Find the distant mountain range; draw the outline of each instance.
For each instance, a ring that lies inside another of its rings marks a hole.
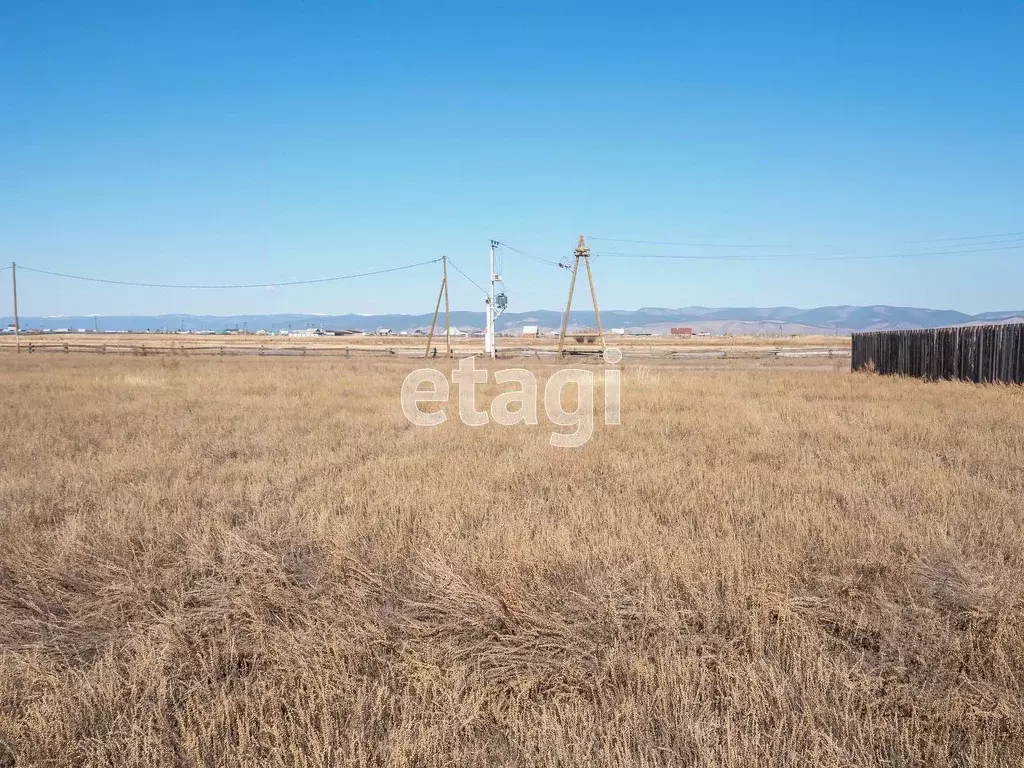
[[[685,325],[697,332],[723,333],[808,334],[932,327],[986,323],[1024,322],[1024,310],[988,312],[972,315],[956,311],[887,306],[853,306],[844,305],[803,309],[792,307],[755,308],[751,307],[723,308],[692,307],[676,308],[645,307],[635,310],[607,310],[600,313],[605,329],[619,328],[663,334],[674,326]],[[21,317],[22,329],[128,331],[187,331],[240,329],[252,332],[311,328],[374,331],[385,327],[397,332],[428,328],[433,314],[327,315],[291,314],[215,316],[217,315]],[[497,321],[498,331],[520,331],[523,325],[538,325],[542,331],[558,329],[563,313],[556,310],[536,310],[522,313],[505,312]],[[456,311],[451,313],[451,324],[465,331],[482,329],[485,323],[484,312]],[[581,310],[571,312],[570,325],[575,328],[595,326],[594,312]],[[0,316],[0,325],[7,326],[13,318]]]

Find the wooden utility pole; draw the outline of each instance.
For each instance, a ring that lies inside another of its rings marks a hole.
[[[442,256],[443,274],[443,278],[445,306],[446,342],[446,353],[449,358],[452,358],[451,339],[450,312],[449,295],[447,281],[447,263],[446,256]]]
[[[559,336],[558,353],[562,355],[564,342],[567,329],[576,279],[579,265],[579,256],[577,255],[574,261],[568,294],[568,299],[566,309],[564,314]]]
[[[20,327],[18,313],[17,291],[16,272],[16,263],[12,262],[11,268],[12,272],[13,309],[16,343],[16,352],[20,354]]]
[[[585,261],[590,289],[593,303],[598,334],[601,346],[603,351],[605,347],[605,339],[596,296],[590,260],[590,250],[586,245],[582,234],[579,242],[585,252],[583,255]]]
[[[605,339],[601,322],[590,262],[590,250],[585,241],[585,237],[581,235],[574,253],[574,259],[566,309],[564,314],[559,339],[558,350],[559,356],[563,354],[565,338],[567,330],[576,280],[581,258],[585,263],[594,310],[599,339],[602,351],[605,349]]]
[[[446,343],[446,351],[448,356],[451,357],[450,325],[450,314],[449,297],[447,283],[446,256],[442,256],[443,270],[443,277],[433,316],[431,328],[428,336],[428,340],[425,357],[429,357],[431,353],[431,347],[442,297],[443,296],[445,303]]]

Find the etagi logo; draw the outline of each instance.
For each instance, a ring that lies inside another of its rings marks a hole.
[[[461,358],[457,369],[452,371],[451,379],[458,389],[458,412],[461,423],[472,427],[485,426],[491,419],[503,426],[538,425],[538,384],[533,372],[520,368],[501,369],[494,372],[494,381],[498,384],[517,384],[519,389],[498,394],[491,402],[489,412],[477,410],[476,385],[488,383],[489,371],[476,368],[474,356]],[[593,436],[595,421],[595,376],[592,370],[569,368],[555,370],[544,385],[544,409],[549,422],[572,430],[564,432],[552,430],[549,441],[552,446],[564,448],[581,447]],[[448,403],[450,390],[448,379],[437,369],[425,368],[413,371],[404,379],[400,400],[403,414],[411,424],[423,427],[436,427],[447,421],[447,414],[442,410],[425,412],[419,408],[419,403]],[[602,375],[605,425],[620,425],[621,374],[617,368],[603,368]],[[562,392],[567,387],[574,387],[576,392],[576,410],[566,411],[562,406]],[[622,360],[621,350],[611,348],[605,351],[603,357],[605,364],[614,365]]]

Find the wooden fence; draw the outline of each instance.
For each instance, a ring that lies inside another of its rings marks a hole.
[[[933,379],[957,379],[976,382],[1024,383],[1024,323],[897,331],[886,331],[852,334],[851,370],[873,370],[883,374],[894,374]]]
[[[141,344],[115,339],[108,343],[48,340],[44,337],[23,335],[20,347],[21,354],[74,353],[90,353],[104,355],[153,356],[157,355],[234,357],[241,356],[339,357],[425,357],[425,346],[403,346],[359,345],[339,346],[323,344],[299,346],[240,344]],[[695,360],[706,359],[740,360],[806,358],[842,358],[850,356],[850,350],[841,346],[831,347],[772,347],[749,349],[739,347],[678,349],[654,347],[626,347],[621,350],[624,358],[635,359]],[[502,357],[554,358],[558,353],[554,347],[542,348],[517,346],[500,348]],[[454,348],[454,357],[480,355],[483,351],[475,348]],[[0,340],[0,352],[15,353],[17,348],[11,339]],[[435,344],[429,357],[443,357],[443,348]],[[600,358],[602,350],[598,347],[584,352]]]

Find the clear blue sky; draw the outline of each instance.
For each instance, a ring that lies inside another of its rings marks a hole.
[[[599,3],[25,2],[0,3],[0,261],[91,276],[158,282],[266,282],[351,273],[449,255],[480,282],[486,279],[486,246],[492,237],[553,260],[570,254],[578,233],[628,239],[770,245],[766,250],[594,243],[595,250],[699,254],[885,252],[937,249],[902,241],[1024,231],[1024,2]],[[1024,248],[966,254],[883,260],[694,261],[597,259],[598,296],[605,308],[889,303],[975,311],[1024,308]],[[429,311],[436,295],[438,271],[429,267],[382,278],[276,290],[198,292],[106,286],[19,273],[21,310],[24,315],[85,313]],[[563,306],[568,274],[509,254],[503,266],[512,310]],[[455,308],[481,309],[473,287],[456,275],[451,280]],[[0,288],[0,314],[10,313],[10,296]]]

